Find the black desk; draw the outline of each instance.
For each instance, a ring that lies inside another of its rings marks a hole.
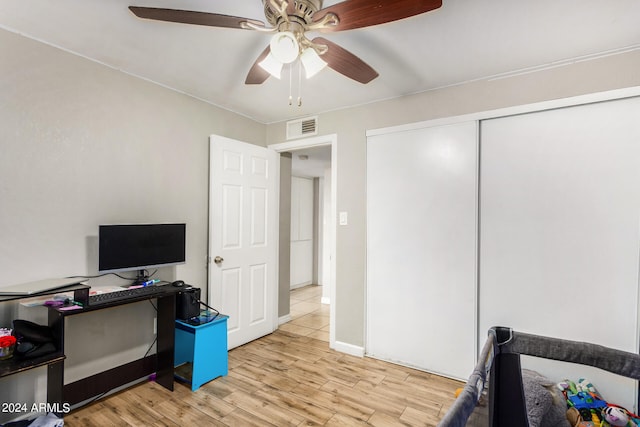
[[[63,352],[59,346],[59,343],[55,343],[58,350],[54,353],[34,358],[22,360],[18,360],[13,358],[6,360],[0,362],[0,378],[27,371],[35,368],[52,364],[62,363],[65,357]],[[27,294],[13,294],[9,295],[5,294],[0,295],[0,302],[15,301],[22,299],[46,296],[57,293],[74,292],[74,297],[83,298],[87,298],[89,286],[78,283],[66,286],[63,286],[37,293]]]
[[[64,380],[64,357],[58,362],[48,364],[47,390],[49,403],[69,404],[74,405],[156,372],[156,382],[169,390],[173,392],[174,368],[174,352],[176,295],[182,288],[166,285],[163,292],[157,295],[133,297],[127,300],[93,306],[88,306],[88,289],[85,295],[76,294],[74,299],[84,304],[84,308],[70,311],[61,311],[56,308],[50,308],[48,316],[49,324],[59,338],[61,355],[64,355],[65,317],[101,310],[132,303],[157,298],[157,331],[156,354],[144,357],[140,359],[65,385]]]

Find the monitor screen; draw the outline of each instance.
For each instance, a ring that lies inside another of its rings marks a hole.
[[[185,263],[186,224],[132,224],[128,225],[99,225],[99,236],[98,269],[100,273],[131,271],[176,265]]]

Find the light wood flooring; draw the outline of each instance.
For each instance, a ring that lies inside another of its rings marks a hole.
[[[65,425],[70,427],[111,426],[403,426],[435,426],[454,400],[454,392],[462,383],[423,372],[365,357],[360,358],[330,350],[328,344],[329,307],[320,304],[319,287],[306,287],[292,291],[291,321],[272,334],[229,351],[229,374],[205,384],[194,393],[185,385],[176,382],[173,393],[152,382],[144,382],[65,415]]]
[[[329,305],[321,304],[322,290],[321,286],[308,285],[304,287],[296,288],[290,292],[290,311],[291,321],[280,326],[279,330],[320,340],[328,343],[330,322]]]

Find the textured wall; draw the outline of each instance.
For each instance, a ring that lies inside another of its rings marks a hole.
[[[98,223],[186,221],[188,229],[186,265],[177,267],[176,275],[195,285],[204,286],[206,282],[208,187],[208,136],[215,133],[263,145],[265,127],[246,118],[11,33],[0,31],[0,55],[6,59],[0,62],[0,145],[0,233],[3,237],[0,246],[0,286],[51,277],[96,273],[94,246]]]
[[[206,301],[208,233],[208,135],[219,134],[264,146],[265,125],[76,56],[0,29],[0,189],[0,287],[45,278],[97,274],[97,233],[99,223],[187,222],[187,264],[159,272],[159,277],[170,280],[177,277],[203,289],[202,299]],[[134,325],[142,330],[152,330],[154,312],[148,306],[140,309],[123,310],[116,316],[94,316],[86,321],[73,322],[73,340],[67,344],[73,359],[67,361],[71,377],[133,356],[132,349],[140,358],[149,346],[134,336],[129,344],[122,338],[122,345],[130,350],[111,355],[85,343],[101,343],[117,331],[122,331]],[[46,390],[43,368],[26,374],[4,378],[0,382],[0,401],[44,402],[42,394],[33,397],[33,390]],[[0,321],[3,325],[15,316],[16,306],[7,303],[0,305]],[[92,281],[91,285],[119,283],[113,275]],[[21,310],[20,316],[42,318],[42,313]]]

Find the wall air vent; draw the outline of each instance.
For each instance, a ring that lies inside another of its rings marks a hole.
[[[293,120],[286,123],[286,139],[288,140],[302,137],[309,136],[317,135],[318,131],[317,122],[317,116],[312,116],[314,117],[309,117]]]

